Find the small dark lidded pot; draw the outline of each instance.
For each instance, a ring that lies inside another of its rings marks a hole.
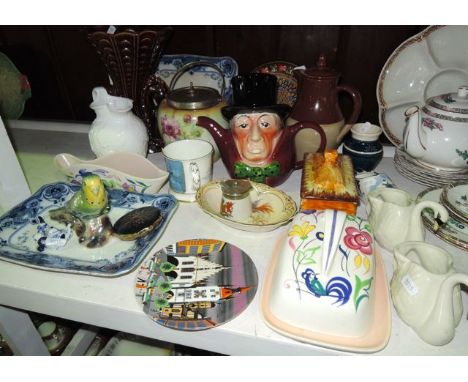
[[[371,171],[375,169],[383,156],[383,147],[379,140],[379,137],[382,132],[381,127],[366,122],[364,123],[354,124],[351,129],[351,136],[344,141],[343,148],[343,154],[350,156],[352,160],[354,169],[356,172]]]
[[[138,239],[144,237],[158,227],[162,220],[161,210],[159,208],[152,206],[147,206],[136,209],[122,216],[114,225],[114,233],[122,240],[129,241]]]

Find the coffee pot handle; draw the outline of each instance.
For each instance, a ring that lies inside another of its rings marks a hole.
[[[347,93],[351,96],[353,103],[353,109],[351,114],[349,118],[345,121],[345,125],[341,131],[337,139],[337,143],[339,143],[347,133],[351,129],[352,125],[356,123],[360,114],[362,106],[362,99],[360,94],[357,90],[352,87],[348,85],[337,85],[337,92],[343,92]]]
[[[300,130],[305,129],[313,129],[319,134],[320,138],[320,145],[317,152],[324,152],[327,144],[327,140],[326,135],[322,127],[318,124],[314,122],[310,121],[304,121],[302,122],[298,122],[288,127],[291,138],[292,145],[294,148],[294,139],[296,135]],[[294,170],[303,168],[304,160],[301,160],[296,162],[294,166]]]

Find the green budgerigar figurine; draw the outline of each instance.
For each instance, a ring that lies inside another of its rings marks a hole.
[[[83,177],[81,190],[75,193],[65,207],[73,214],[83,218],[90,217],[96,217],[108,211],[108,200],[106,191],[102,181],[99,176],[92,174]]]
[[[107,215],[110,208],[109,205],[106,191],[103,183],[98,175],[90,174],[83,177],[81,189],[75,193],[65,206],[54,210],[50,211],[50,218],[67,225],[70,224],[79,238],[79,242],[90,248],[98,247],[104,245],[113,232],[112,225]]]

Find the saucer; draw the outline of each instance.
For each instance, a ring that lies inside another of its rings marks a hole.
[[[184,331],[198,331],[213,328],[233,319],[243,312],[252,301],[256,293],[258,282],[257,270],[251,258],[244,252],[234,245],[215,239],[191,239],[177,242],[155,252],[143,262],[138,271],[135,283],[135,295],[144,313],[157,323],[168,328]]]
[[[409,179],[417,183],[425,185],[429,187],[436,185],[441,187],[452,183],[460,182],[467,179],[468,175],[468,171],[466,170],[447,171],[439,168],[423,164],[410,156],[402,148],[397,148],[395,152],[394,161],[395,167],[400,174]]]
[[[250,196],[253,202],[253,212],[249,220],[245,222],[241,222],[229,219],[221,215],[220,209],[222,196],[221,181],[212,181],[199,189],[196,196],[197,201],[202,210],[221,222],[233,228],[245,231],[254,232],[264,232],[271,231],[287,223],[295,216],[297,209],[295,202],[290,196],[281,191],[261,183],[251,182],[252,188]]]
[[[446,186],[443,190],[440,199],[442,203],[447,209],[450,215],[451,215],[457,220],[466,224],[468,224],[468,182],[465,182],[453,184]]]
[[[441,239],[457,247],[468,250],[468,225],[455,219],[450,216],[447,222],[441,225],[435,220],[432,210],[426,208],[422,213],[423,222],[426,228]],[[421,192],[417,197],[416,202],[427,200],[436,202],[440,202],[443,188],[437,187],[432,187]]]

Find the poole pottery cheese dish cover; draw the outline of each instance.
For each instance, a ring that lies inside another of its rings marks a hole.
[[[81,186],[64,183],[53,183],[42,187],[33,195],[0,217],[0,259],[18,264],[40,269],[97,276],[119,276],[129,272],[134,269],[160,238],[177,207],[177,202],[173,196],[165,194],[155,195],[140,194],[114,189],[108,191],[110,210],[108,214],[110,220],[113,224],[121,217],[131,211],[142,207],[151,206],[158,208],[161,212],[162,219],[159,225],[148,235],[135,241],[123,241],[113,236],[104,247],[90,249],[79,244],[77,235],[73,235],[64,246],[58,248],[44,247],[40,241],[41,233],[46,229],[59,229],[64,228],[61,224],[50,219],[48,211],[62,207],[77,193]]]
[[[386,346],[390,336],[391,320],[389,297],[385,273],[380,255],[375,251],[375,243],[368,223],[364,220],[340,211],[326,210],[307,214],[299,213],[293,221],[287,237],[280,239],[266,276],[262,298],[262,310],[266,323],[273,329],[284,335],[306,342],[339,350],[362,352],[376,352]]]
[[[82,160],[70,154],[62,153],[55,156],[54,161],[55,166],[65,175],[71,178],[72,183],[81,183],[84,175],[91,173],[98,175],[102,180],[107,189],[118,188],[122,189],[126,191],[151,194],[157,193],[168,178],[169,173],[159,168],[147,159],[139,155],[126,152],[120,152],[107,155],[94,160]]]

